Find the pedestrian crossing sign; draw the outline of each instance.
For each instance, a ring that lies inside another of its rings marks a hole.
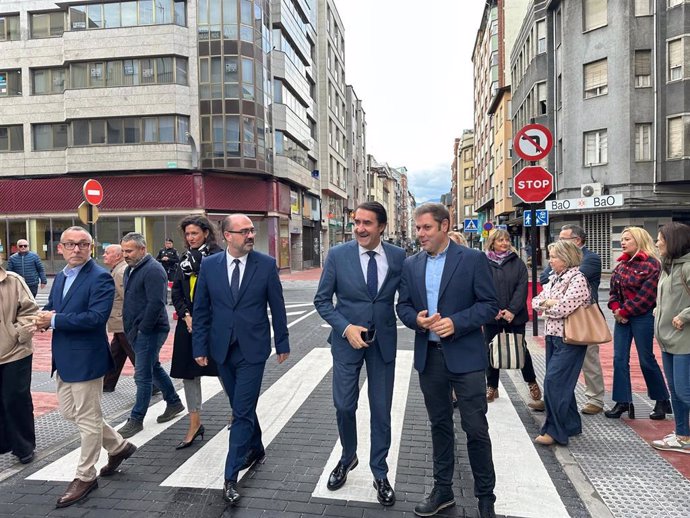
[[[464,232],[474,232],[474,233],[478,232],[479,225],[478,220],[478,219],[467,218],[465,219],[464,220]]]

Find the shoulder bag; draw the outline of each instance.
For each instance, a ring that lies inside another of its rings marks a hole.
[[[585,345],[600,344],[612,341],[612,336],[609,327],[599,306],[593,299],[590,291],[590,304],[586,306],[581,306],[565,318],[563,342],[572,345]]]
[[[490,363],[493,368],[498,369],[520,369],[524,367],[525,359],[525,340],[523,334],[513,333],[504,330],[497,334],[489,345],[490,353]]]

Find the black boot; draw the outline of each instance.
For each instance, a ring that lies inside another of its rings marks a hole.
[[[605,412],[605,416],[608,418],[620,418],[623,413],[627,412],[630,419],[634,419],[635,417],[634,407],[633,403],[618,403],[618,401],[612,409]]]
[[[669,400],[660,400],[655,402],[656,403],[652,412],[649,416],[651,420],[664,420],[667,414],[672,414],[672,409],[671,404]]]

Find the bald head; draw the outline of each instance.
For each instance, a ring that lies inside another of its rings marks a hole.
[[[119,244],[111,244],[104,249],[103,260],[106,265],[112,269],[118,264],[124,260],[122,248]]]

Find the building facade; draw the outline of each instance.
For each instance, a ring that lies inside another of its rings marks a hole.
[[[470,130],[463,130],[462,137],[455,139],[453,148],[454,158],[451,167],[451,222],[454,229],[463,231],[465,218],[471,218],[475,215],[474,210],[474,132]]]

